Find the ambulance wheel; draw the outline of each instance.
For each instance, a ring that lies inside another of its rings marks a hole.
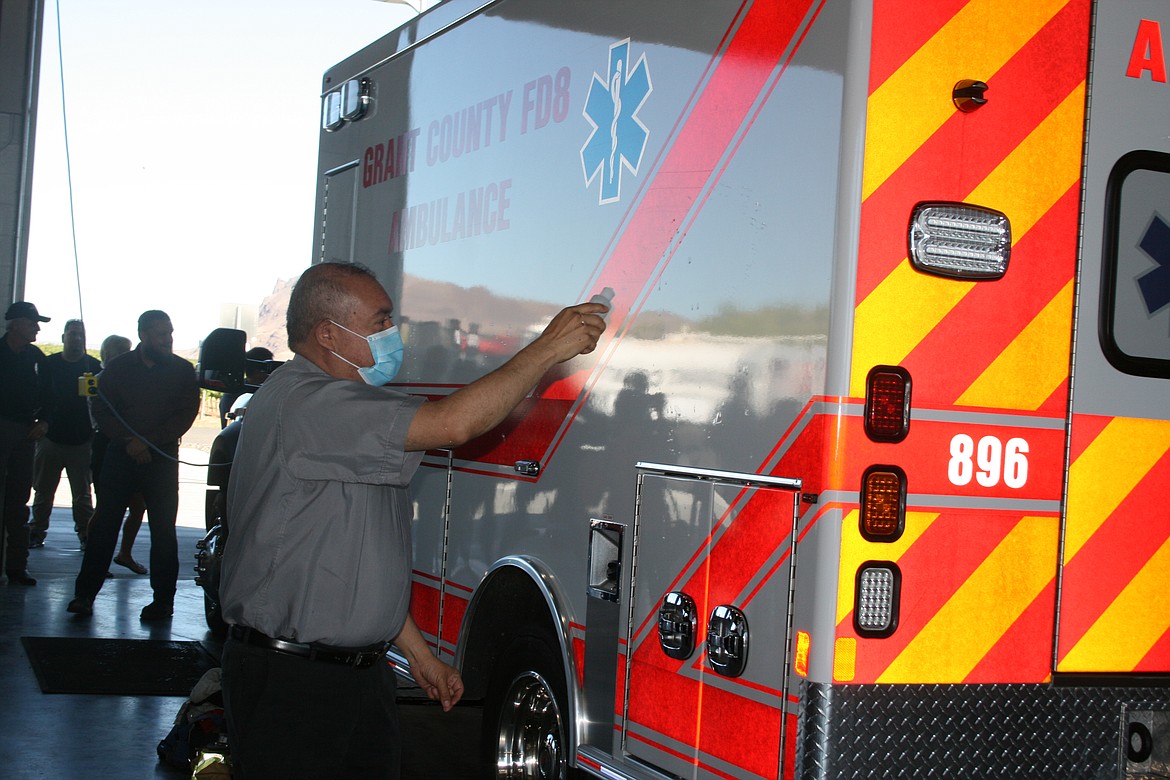
[[[208,628],[213,637],[217,639],[222,639],[226,637],[228,631],[228,627],[222,617],[221,611],[217,601],[205,593],[204,597],[205,617]]]
[[[218,594],[224,545],[226,541],[226,531],[223,525],[217,524],[210,528],[204,538],[196,543],[195,565],[195,583],[201,587],[204,593],[204,607],[206,623],[214,638],[221,639],[227,636],[227,625],[223,620]]]
[[[521,636],[512,642],[498,660],[490,681],[484,708],[482,745],[488,778],[514,780],[565,780],[569,778],[569,743],[567,729],[567,694],[563,668],[558,655],[546,641],[534,636]]]

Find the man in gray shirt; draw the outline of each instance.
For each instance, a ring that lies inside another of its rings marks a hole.
[[[287,319],[289,345],[296,356],[273,374],[252,399],[238,445],[228,496],[229,529],[220,592],[224,618],[232,626],[223,653],[223,683],[235,777],[398,777],[400,752],[394,697],[394,673],[383,657],[392,642],[408,660],[413,678],[448,711],[463,694],[460,672],[433,656],[409,614],[412,510],[408,485],[426,449],[456,447],[496,427],[552,366],[592,350],[604,329],[604,304],[585,303],[562,310],[539,337],[502,367],[442,399],[428,402],[387,387],[401,362],[402,349],[387,293],[367,269],[353,264],[321,264],[306,270],[292,292]]]

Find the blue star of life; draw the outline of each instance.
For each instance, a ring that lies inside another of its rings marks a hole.
[[[1152,260],[1156,263],[1156,267],[1137,277],[1137,283],[1149,314],[1153,315],[1170,304],[1170,226],[1159,215],[1155,214],[1140,241],[1139,248]]]
[[[649,133],[637,114],[652,90],[652,86],[644,52],[634,65],[630,65],[630,40],[626,39],[610,46],[607,78],[594,72],[582,114],[594,128],[580,152],[586,186],[592,186],[595,179],[599,179],[599,205],[620,200],[622,168],[636,176],[644,153]]]

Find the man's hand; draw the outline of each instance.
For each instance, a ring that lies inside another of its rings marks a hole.
[[[462,698],[464,687],[459,671],[435,657],[430,650],[412,618],[408,614],[402,630],[393,642],[408,659],[412,676],[430,699],[439,701],[446,713]]]
[[[134,462],[141,465],[151,462],[151,455],[149,446],[142,439],[135,437],[128,441],[125,448],[127,453]]]
[[[46,435],[48,428],[48,423],[43,421],[36,422],[29,428],[28,439],[35,441],[38,441]]]
[[[549,350],[553,353],[555,363],[563,362],[576,356],[593,352],[600,337],[607,327],[602,315],[610,310],[602,303],[582,303],[564,309],[555,316],[537,339],[529,347]]]
[[[428,652],[423,656],[413,659],[410,667],[412,676],[430,699],[439,701],[444,711],[450,711],[461,698],[464,692],[464,685],[458,670],[436,658]]]

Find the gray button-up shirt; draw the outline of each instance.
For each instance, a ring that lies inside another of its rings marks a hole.
[[[330,376],[299,355],[274,372],[249,403],[233,465],[228,495],[228,527],[220,591],[224,619],[277,638],[343,647],[360,647],[392,640],[404,625],[410,602],[412,556],[410,527],[413,512],[408,485],[424,453],[403,451],[408,428],[423,398]]]

